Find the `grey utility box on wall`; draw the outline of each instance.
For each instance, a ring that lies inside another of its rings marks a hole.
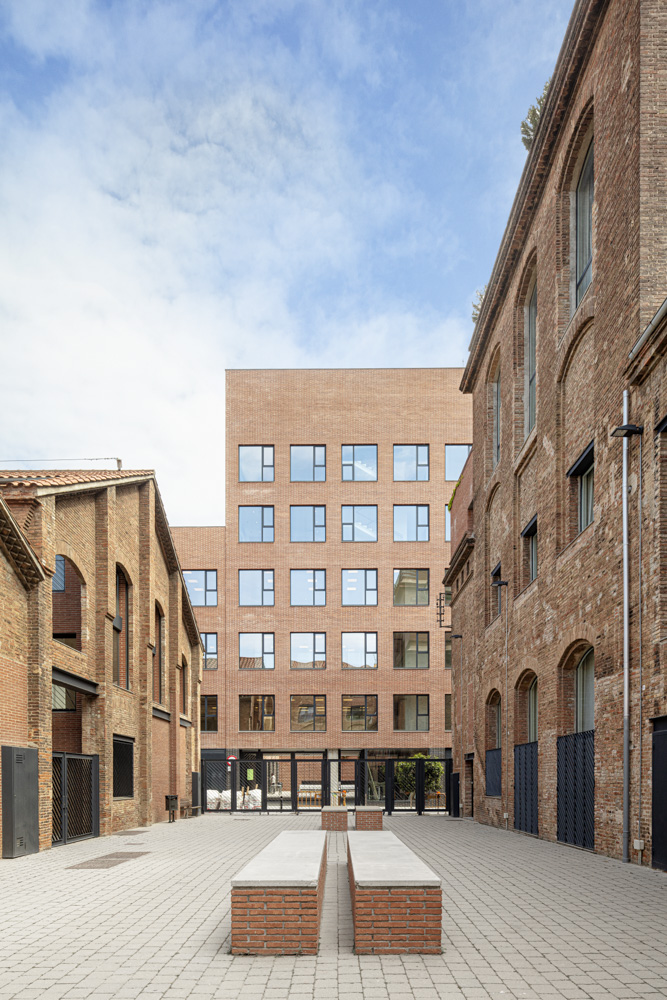
[[[2,787],[2,858],[13,858],[39,852],[38,771],[38,749],[5,746],[1,747]]]

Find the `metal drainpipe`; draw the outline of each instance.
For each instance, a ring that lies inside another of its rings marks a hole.
[[[642,835],[641,825],[642,819],[642,783],[643,725],[643,680],[642,657],[642,500],[643,478],[643,453],[642,448],[643,436],[639,434],[639,483],[638,506],[638,546],[639,550],[638,567],[638,621],[639,661],[638,665],[639,671],[639,764],[638,783],[638,831],[637,836],[641,843]],[[638,859],[640,866],[643,862],[643,850],[640,850]]]
[[[623,437],[622,468],[622,542],[623,564],[623,833],[622,862],[629,863],[629,779],[630,763],[629,698],[629,543],[628,516],[628,437]],[[629,423],[629,393],[626,388],[623,392],[623,424]]]
[[[509,747],[508,710],[508,615],[509,581],[505,586],[505,675],[505,827],[508,831],[509,803],[509,786],[508,781]]]

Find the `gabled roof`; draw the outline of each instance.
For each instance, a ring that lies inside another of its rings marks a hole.
[[[6,503],[0,498],[0,544],[6,553],[9,560],[26,589],[30,589],[45,579],[46,575],[37,556],[19,526]]]
[[[100,483],[154,476],[154,470],[109,470],[105,469],[85,470],[6,470],[0,469],[0,488],[26,488],[53,487],[91,483]]]

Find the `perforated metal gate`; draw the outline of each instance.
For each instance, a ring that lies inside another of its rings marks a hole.
[[[594,827],[594,730],[559,737],[557,743],[557,839],[562,842],[593,850],[595,842]]]
[[[537,741],[514,746],[514,823],[515,829],[538,836],[538,745]]]
[[[57,752],[53,754],[52,806],[53,810],[52,841],[54,846],[98,836],[99,832],[99,759],[97,755],[88,755]]]

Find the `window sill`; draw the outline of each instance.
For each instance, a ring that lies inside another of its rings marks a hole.
[[[527,584],[514,598],[514,602],[521,602],[524,598],[529,596],[533,591],[537,590],[537,586],[539,577],[537,576]]]
[[[589,530],[595,527],[596,523],[595,518],[593,521],[580,531],[578,532],[576,536],[561,549],[557,554],[557,559],[569,552]]]
[[[133,694],[133,689],[124,687],[117,682],[113,681],[113,687],[115,690],[123,692],[127,694]]]
[[[486,626],[486,630],[492,629],[497,623],[501,621],[503,616],[499,611],[493,618]]]
[[[537,442],[537,424],[535,424],[522,444],[516,457],[513,471],[515,475],[520,474],[528,463],[536,450]]]
[[[132,795],[130,796],[113,796],[113,802],[129,801],[133,801],[135,797],[136,796]]]

